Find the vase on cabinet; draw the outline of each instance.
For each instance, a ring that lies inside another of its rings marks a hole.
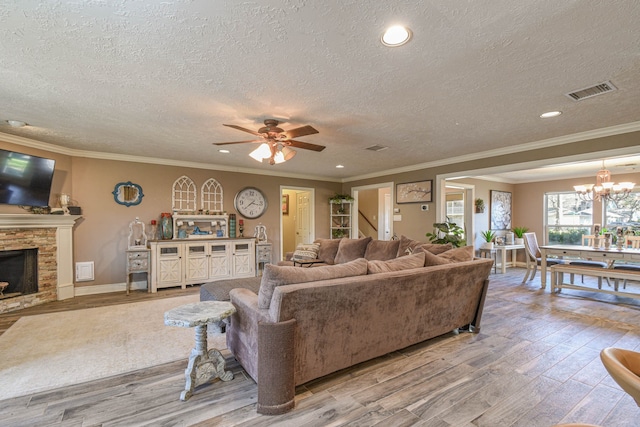
[[[168,240],[173,238],[173,222],[172,218],[171,213],[161,213],[161,238],[164,240]]]

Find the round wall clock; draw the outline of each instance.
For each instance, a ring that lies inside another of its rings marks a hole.
[[[262,191],[254,187],[246,187],[238,192],[235,197],[234,202],[235,208],[239,214],[246,218],[252,219],[257,218],[264,214],[267,208],[267,201],[266,197],[262,192]]]

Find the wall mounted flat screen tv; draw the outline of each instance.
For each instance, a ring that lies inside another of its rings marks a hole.
[[[48,206],[55,164],[55,160],[0,149],[0,204],[19,205],[25,206],[42,207]]]

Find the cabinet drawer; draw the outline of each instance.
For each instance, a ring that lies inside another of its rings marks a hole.
[[[559,250],[555,249],[557,250],[548,250],[547,253],[549,255],[563,256],[572,257],[581,257],[582,255],[581,251],[575,250]]]
[[[617,260],[624,259],[624,255],[620,253],[613,252],[607,253],[597,253],[585,252],[581,255],[586,259],[601,260]]]
[[[142,252],[128,252],[128,258],[129,260],[134,259],[147,259],[149,254],[149,253],[145,251],[140,251]]]
[[[129,270],[130,272],[139,271],[147,271],[148,269],[148,261],[145,259],[140,259],[136,260],[130,260],[129,263]]]

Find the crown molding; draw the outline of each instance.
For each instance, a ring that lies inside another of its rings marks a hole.
[[[165,159],[80,150],[63,147],[27,138],[0,132],[0,136],[4,141],[15,144],[71,156],[99,159],[142,163],[202,169],[212,169],[222,171],[310,180],[345,183],[432,168],[481,159],[545,148],[633,132],[640,131],[640,121],[582,132],[513,146],[428,162],[361,175],[343,178],[330,178],[323,176],[314,176],[286,173],[271,170],[267,171],[249,168],[234,167],[223,165],[182,161],[171,159]]]
[[[333,182],[341,182],[339,178],[334,179],[321,176],[315,176],[298,174],[286,173],[270,170],[266,171],[262,170],[224,165],[183,161],[179,160],[137,156],[73,149],[10,134],[0,132],[0,138],[6,142],[28,147],[70,156],[107,160],[152,164],[200,169],[214,170],[259,175],[276,176],[280,177]]]
[[[622,134],[631,132],[640,131],[640,121],[582,132],[513,146],[460,156],[393,169],[367,174],[345,178],[342,181],[343,183],[395,174],[410,172],[418,170],[437,167],[481,159],[551,147],[561,145]]]

